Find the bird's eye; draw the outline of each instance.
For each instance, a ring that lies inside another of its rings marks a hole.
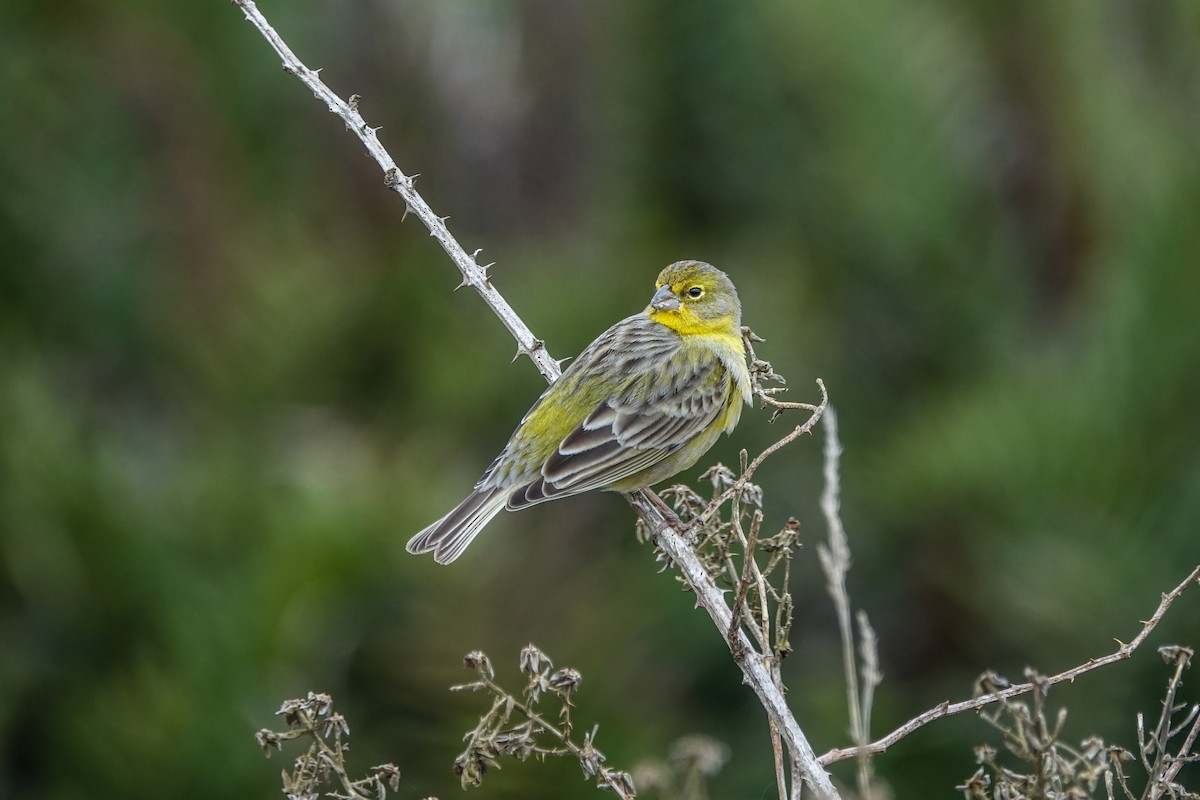
[[[704,295],[704,289],[699,286],[694,286],[688,289],[687,294],[690,298],[697,299]]]

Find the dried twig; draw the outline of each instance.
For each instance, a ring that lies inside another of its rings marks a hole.
[[[1010,686],[972,699],[953,703],[947,701],[918,715],[887,735],[868,745],[846,748],[835,748],[822,755],[819,760],[821,764],[827,765],[846,759],[883,753],[891,746],[921,727],[935,720],[979,708],[1033,691],[1035,687],[1033,681]],[[1160,622],[1168,609],[1191,585],[1200,583],[1200,565],[1197,565],[1185,579],[1171,591],[1164,594],[1159,605],[1150,619],[1144,622],[1142,628],[1132,641],[1122,644],[1112,653],[1096,658],[1044,679],[1046,686],[1073,680],[1086,672],[1129,658]]]
[[[522,701],[495,682],[494,669],[489,658],[479,650],[465,655],[464,664],[477,673],[477,680],[451,687],[452,691],[487,691],[493,698],[492,708],[481,717],[475,729],[466,735],[467,749],[454,761],[464,789],[480,785],[484,774],[490,768],[499,768],[496,758],[507,756],[523,761],[530,757],[571,756],[578,760],[586,779],[595,779],[597,787],[612,791],[622,800],[633,800],[636,796],[633,780],[629,773],[607,767],[604,754],[595,748],[596,727],[584,735],[582,745],[573,741],[570,714],[572,696],[580,687],[583,678],[578,671],[570,668],[553,670],[553,664],[547,655],[532,643],[522,650],[519,661],[521,670],[528,678]],[[536,709],[540,701],[546,695],[556,696],[560,702],[559,723],[555,724]],[[513,723],[514,712],[525,719],[525,723]],[[555,744],[547,746],[546,739],[551,739]]]
[[[345,741],[349,736],[349,727],[344,717],[333,710],[332,699],[328,694],[309,692],[306,697],[287,700],[276,713],[288,726],[283,732],[264,728],[255,735],[257,743],[269,758],[273,751],[281,750],[283,742],[301,738],[310,739],[309,749],[294,760],[292,771],[285,769],[282,774],[285,794],[291,798],[343,798],[347,800],[385,800],[388,788],[398,790],[400,770],[392,763],[374,766],[366,777],[356,780],[349,775],[345,763],[345,753],[349,746]]]
[[[1198,760],[1194,752],[1200,731],[1200,705],[1194,705],[1188,710],[1186,704],[1177,704],[1176,699],[1184,671],[1189,665],[1194,652],[1191,648],[1172,645],[1159,648],[1160,653],[1168,664],[1174,664],[1174,670],[1169,680],[1158,723],[1150,737],[1143,736],[1142,718],[1139,714],[1139,738],[1141,742],[1140,755],[1150,780],[1144,795],[1151,800],[1155,800],[1168,795],[1173,798],[1177,796],[1173,789],[1178,772],[1187,763]],[[1187,732],[1175,753],[1170,752],[1170,743],[1187,728]],[[1174,719],[1180,712],[1183,716],[1182,721]]]

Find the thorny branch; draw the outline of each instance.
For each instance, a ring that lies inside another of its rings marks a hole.
[[[1172,670],[1158,720],[1148,731],[1144,714],[1137,714],[1138,755],[1092,734],[1073,746],[1065,737],[1067,708],[1061,708],[1052,716],[1046,700],[1050,688],[1045,677],[1028,668],[1025,674],[1034,687],[1029,700],[1004,699],[979,716],[1003,735],[1003,749],[985,743],[974,748],[978,769],[957,787],[967,800],[1000,800],[1004,798],[1090,798],[1102,784],[1108,800],[1156,800],[1167,797],[1173,800],[1200,800],[1200,796],[1176,781],[1180,767],[1200,759],[1194,750],[1200,725],[1200,704],[1176,703],[1177,693],[1194,652],[1191,648],[1168,644],[1157,649]],[[1139,761],[1147,779],[1140,794],[1133,793],[1125,765]],[[1006,684],[1004,679],[991,672],[983,674],[978,685],[984,689]]]
[[[317,73],[300,61],[251,0],[232,0],[282,59],[284,70],[304,83],[360,140],[383,171],[386,185],[403,197],[408,211],[417,216],[456,264],[463,276],[463,284],[475,289],[517,340],[519,353],[527,353],[549,383],[557,379],[561,372],[558,362],[551,358],[542,340],[537,339],[489,281],[486,267],[480,267],[449,232],[444,219],[434,213],[414,187],[414,176],[405,175],[379,141],[375,131],[359,113],[360,98],[354,94],[347,103],[325,85]],[[840,797],[772,678],[771,672],[760,656],[741,659],[738,664],[786,744],[791,758],[793,779],[801,778],[820,799]],[[703,607],[723,634],[731,629],[732,613],[711,576],[704,570],[685,538],[686,532],[676,528],[664,513],[665,505],[649,490],[629,494],[629,501],[653,532],[660,547],[679,568],[694,591],[699,605]],[[809,410],[811,417],[753,461],[740,479],[744,484],[766,457],[813,428],[828,404],[824,385],[818,381],[823,398],[820,405],[786,403],[773,399],[779,388],[757,392],[761,400],[779,412],[789,408]],[[761,389],[760,379],[773,374],[768,365],[753,358],[752,372]],[[755,653],[743,630],[738,630],[734,645]],[[736,494],[740,487],[730,487],[729,496]],[[713,509],[730,498],[714,501]],[[765,369],[769,375],[759,375],[753,371]]]
[[[299,78],[330,111],[343,119],[347,129],[356,135],[383,172],[386,186],[399,194],[406,202],[406,212],[418,217],[462,273],[463,279],[457,288],[469,285],[477,291],[517,341],[519,354],[528,354],[548,383],[556,380],[561,373],[560,364],[551,357],[542,340],[536,338],[521,319],[490,282],[488,270],[492,265],[479,265],[476,260],[481,250],[469,255],[448,230],[445,217],[435,214],[415,188],[416,175],[407,175],[398,168],[394,160],[377,138],[378,128],[369,125],[360,113],[361,98],[354,94],[345,102],[320,79],[319,70],[311,70],[298,58],[265,18],[252,0],[233,0],[234,4],[242,9],[247,19],[261,34],[281,58],[284,71]]]
[[[891,746],[924,725],[941,718],[978,709],[991,704],[1031,692],[1038,686],[1033,681],[1009,686],[971,699],[954,703],[947,701],[918,715],[887,735],[865,746],[832,749],[820,757],[820,764],[827,765],[846,759],[883,753]],[[1144,621],[1141,629],[1130,643],[1120,643],[1116,651],[1091,660],[1044,679],[1045,686],[1071,681],[1092,670],[1129,658],[1159,623],[1171,605],[1193,584],[1200,584],[1200,565],[1197,565],[1184,580],[1173,589],[1163,595],[1159,605],[1149,620]]]

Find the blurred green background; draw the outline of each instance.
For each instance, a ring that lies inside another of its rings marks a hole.
[[[663,753],[683,733],[709,733],[733,748],[713,796],[757,798],[774,791],[764,715],[708,622],[633,539],[633,513],[616,495],[585,496],[502,518],[450,569],[404,554],[404,541],[467,493],[543,384],[501,327],[420,227],[341,123],[312,98],[229,2],[181,3],[7,0],[0,11],[0,797],[273,797],[290,754],[265,762],[252,739],[286,697],[329,690],[354,730],[354,768],[394,759],[405,774],[400,797],[458,796],[451,761],[487,700],[448,692],[467,650],[483,648],[515,689],[517,651],[530,640],[585,675],[577,718],[617,768]],[[469,251],[481,246],[497,286],[557,358],[575,353],[613,321],[645,306],[658,268],[678,258],[705,258],[732,274],[764,357],[789,379],[793,399],[813,400],[821,376],[840,415],[845,519],[856,558],[849,587],[880,633],[884,673],[873,729],[880,734],[943,699],[969,696],[973,677],[989,666],[1017,679],[1027,663],[1049,673],[1109,651],[1200,558],[1200,7],[1192,0],[1024,0],[967,4],[949,0],[723,0],[263,2],[262,9],[297,53],[344,97],[356,92],[386,146]],[[807,546],[795,566],[796,652],[786,665],[793,707],[819,753],[848,740],[836,629],[811,545],[820,539],[820,433],[777,455],[762,472],[770,529],[797,515]],[[1171,641],[1200,646],[1200,592],[1191,593],[1133,659],[1050,694],[1071,709],[1067,739],[1097,734],[1132,748],[1135,711],[1156,715],[1167,672],[1151,648]],[[898,797],[948,796],[974,769],[971,745],[997,739],[979,719],[930,725],[876,762]],[[595,797],[574,764],[524,764],[489,775],[478,797]],[[785,432],[756,410],[707,459],[734,463]]]

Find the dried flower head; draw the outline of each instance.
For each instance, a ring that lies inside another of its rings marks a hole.
[[[556,671],[549,676],[549,685],[555,689],[560,690],[567,694],[570,694],[578,690],[582,680],[581,674],[576,670],[572,668],[563,668]]]
[[[471,651],[464,658],[464,664],[469,668],[476,670],[480,677],[489,681],[493,680],[495,676],[494,669],[488,656],[481,651]]]
[[[554,666],[549,657],[535,645],[531,643],[520,650],[519,663],[521,672],[528,675],[541,674]]]

